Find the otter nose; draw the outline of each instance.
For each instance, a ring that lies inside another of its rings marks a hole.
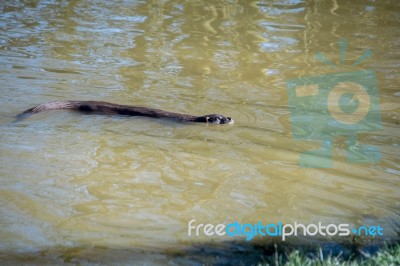
[[[227,124],[233,124],[234,122],[234,121],[231,117],[227,117]]]

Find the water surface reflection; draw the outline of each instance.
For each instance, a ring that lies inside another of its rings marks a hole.
[[[379,224],[385,227],[385,235],[393,236],[393,220],[398,220],[400,204],[398,146],[399,105],[398,76],[400,6],[396,1],[376,2],[354,1],[350,3],[307,1],[218,1],[205,5],[202,1],[137,1],[99,2],[74,0],[66,2],[5,2],[0,4],[0,78],[2,83],[0,124],[1,250],[29,252],[55,247],[105,247],[119,249],[161,249],[184,247],[209,237],[188,238],[187,222],[194,218],[203,223],[255,222],[260,221],[293,223],[335,222],[354,225]],[[367,49],[371,49],[374,57],[358,65],[356,69],[374,69],[377,73],[383,130],[369,134],[360,134],[358,141],[378,147],[383,157],[378,164],[352,164],[345,161],[346,145],[343,137],[334,139],[333,167],[329,169],[299,168],[298,161],[301,152],[318,147],[318,141],[299,141],[292,138],[285,81],[293,78],[331,73],[337,71],[317,61],[314,54],[322,52],[335,63],[340,63],[338,42],[341,37],[349,40],[345,65],[336,69],[342,71],[355,70],[349,66]],[[18,123],[11,123],[16,114],[37,103],[67,99],[92,99],[147,106],[191,114],[224,113],[235,118],[235,126],[225,127],[185,124],[141,118],[85,116],[67,112],[40,113]]]

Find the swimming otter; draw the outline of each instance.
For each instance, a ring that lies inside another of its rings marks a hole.
[[[20,117],[29,114],[52,110],[70,110],[79,111],[85,113],[113,114],[135,116],[142,116],[156,118],[164,118],[173,119],[185,122],[195,122],[217,124],[233,124],[234,120],[229,117],[217,114],[213,114],[198,116],[170,112],[158,109],[115,104],[107,102],[93,101],[56,101],[38,105],[25,111],[18,116]]]

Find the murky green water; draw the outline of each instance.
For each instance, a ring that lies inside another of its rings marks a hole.
[[[2,254],[46,254],[52,250],[63,258],[57,262],[71,262],[91,246],[118,250],[159,250],[150,259],[162,265],[169,261],[160,254],[169,249],[186,247],[208,237],[187,237],[187,224],[193,218],[198,223],[254,223],[258,221],[292,223],[348,223],[353,226],[381,224],[389,238],[393,235],[394,221],[398,221],[400,212],[399,120],[400,4],[394,1],[272,1],[74,1],[1,1],[0,6],[0,201],[0,249]],[[331,168],[324,169],[299,167],[300,154],[321,144],[316,140],[298,140],[293,138],[286,85],[287,80],[302,77],[363,70],[376,70],[382,128],[377,131],[357,134],[358,142],[378,147],[382,157],[379,163],[356,164],[346,161],[346,142],[343,136],[334,137]],[[82,115],[68,112],[41,113],[14,124],[16,114],[39,103],[68,99],[97,100],[152,107],[192,114],[220,113],[234,117],[235,126],[209,126],[201,124],[184,124],[152,119]],[[341,66],[339,42],[342,37],[348,41],[346,58]],[[335,68],[317,61],[314,55],[322,51],[329,60],[340,66]],[[369,48],[373,56],[355,66],[350,66]],[[107,261],[117,261],[128,254],[115,252]],[[213,237],[215,241],[232,239],[228,237]]]

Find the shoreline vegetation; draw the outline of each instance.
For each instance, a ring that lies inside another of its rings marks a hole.
[[[156,263],[168,261],[175,265],[246,265],[269,266],[368,266],[378,265],[395,266],[400,265],[400,239],[395,241],[377,243],[366,245],[342,245],[338,243],[295,245],[283,243],[274,243],[266,244],[237,241],[230,241],[226,243],[211,242],[194,245],[186,250],[175,250],[163,251],[151,250],[114,249],[107,247],[72,247],[44,248],[40,250],[27,252],[10,252],[0,251],[0,259],[3,265],[75,265],[79,264],[88,265],[125,265],[142,264],[165,265]]]
[[[269,265],[280,266],[333,266],[371,266],[375,265],[396,266],[400,265],[400,241],[397,244],[385,245],[372,254],[364,252],[360,249],[358,253],[351,254],[349,258],[344,258],[342,252],[335,256],[333,255],[324,256],[321,248],[317,250],[313,253],[305,252],[300,249],[292,250],[290,253],[284,252],[279,253],[277,249],[274,255],[266,257],[264,262],[257,264],[259,266],[265,266]]]

